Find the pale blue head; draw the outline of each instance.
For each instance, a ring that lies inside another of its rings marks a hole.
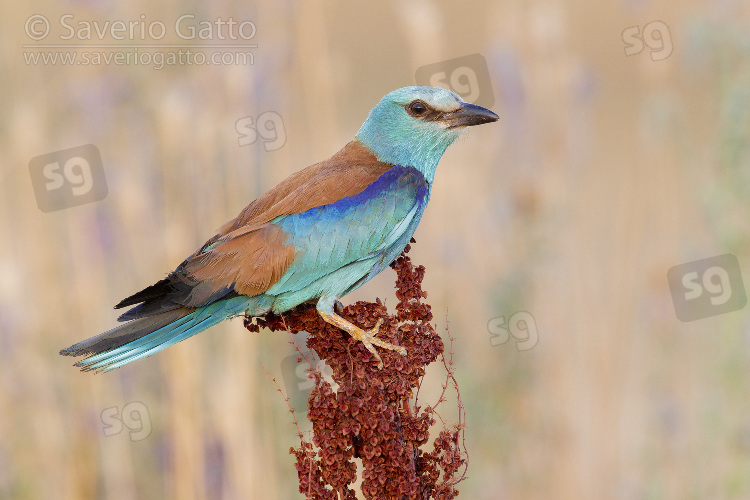
[[[496,121],[499,116],[485,108],[464,102],[455,92],[441,88],[421,86],[412,86],[398,89],[384,96],[372,110],[355,137],[373,151],[380,161],[398,165],[414,167],[421,171],[431,184],[436,166],[443,153],[469,126]]]

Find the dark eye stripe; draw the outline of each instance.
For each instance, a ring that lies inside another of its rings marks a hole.
[[[436,110],[423,101],[418,99],[409,103],[405,107],[408,114],[413,117],[426,121],[433,121],[438,120],[445,116],[445,113]]]

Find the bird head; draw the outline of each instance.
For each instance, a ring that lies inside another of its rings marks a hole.
[[[371,150],[379,160],[390,164],[414,167],[421,171],[428,181],[432,182],[436,166],[440,158],[447,148],[471,126],[496,121],[499,117],[488,109],[462,101],[456,93],[442,88],[422,86],[411,86],[398,89],[384,96],[373,109],[355,137]]]

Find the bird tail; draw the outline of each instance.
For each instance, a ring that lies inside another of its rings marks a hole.
[[[196,309],[182,308],[130,321],[96,336],[78,343],[60,351],[60,355],[71,356],[89,355],[84,359],[74,364],[84,371],[108,372],[138,359],[149,356],[190,337],[226,319],[243,313],[247,305],[247,296],[240,300],[236,297]]]

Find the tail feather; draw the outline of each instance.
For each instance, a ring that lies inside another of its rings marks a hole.
[[[115,355],[104,353],[98,362],[89,358],[75,364],[86,371],[108,372],[138,359],[149,356],[196,334],[220,322],[226,318],[206,318],[199,322],[194,316],[188,321],[175,328],[171,324],[163,328],[166,333],[159,333],[158,337],[148,342],[144,345]],[[155,332],[144,337],[149,338],[158,332]]]
[[[243,313],[248,304],[248,297],[236,297],[231,299],[222,301],[197,309],[184,308],[134,320],[60,351],[60,354],[73,356],[90,355],[74,365],[85,371],[108,372],[136,360],[149,356],[190,337],[230,317]]]
[[[126,323],[93,337],[80,342],[60,351],[60,355],[75,356],[97,354],[114,349],[127,344],[180,319],[191,313],[190,309],[184,309],[169,311],[162,314],[140,319]]]
[[[162,349],[174,343],[169,341],[194,325],[194,313],[191,313],[186,316],[177,320],[142,337],[120,347],[85,358],[74,365],[80,367],[85,371],[96,370],[115,363],[123,359],[135,360],[134,356],[157,347],[163,345]]]

